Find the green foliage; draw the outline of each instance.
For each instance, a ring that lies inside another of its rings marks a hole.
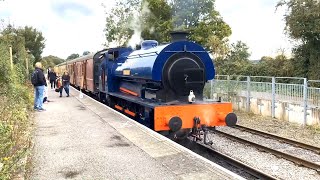
[[[0,89],[0,96],[1,100],[0,105],[0,114],[1,118],[0,123],[0,162],[3,166],[0,170],[0,179],[12,179],[15,171],[19,170],[19,162],[25,155],[29,147],[30,137],[31,139],[30,130],[31,123],[29,120],[30,115],[29,114],[31,108],[32,100],[32,95],[31,91],[28,87],[17,84],[10,83],[7,89]]]
[[[248,61],[249,59],[250,53],[248,52],[249,48],[246,44],[240,41],[239,41],[236,43],[231,44],[231,48],[228,55],[227,54],[227,59],[230,61],[235,62],[239,62]]]
[[[80,55],[76,53],[72,53],[74,54],[69,55],[66,60],[70,60],[80,57]]]
[[[26,49],[30,51],[30,52],[34,57],[36,62],[40,61],[41,57],[41,55],[45,46],[45,39],[40,31],[32,27],[26,26],[23,28],[16,28],[9,24],[2,32],[3,36],[7,36],[7,40],[8,40],[12,43],[13,49],[13,54],[17,54],[16,53],[18,49],[21,49],[22,44],[25,48]]]
[[[173,10],[173,14],[174,28],[180,30],[184,29],[191,32],[190,39],[206,47],[209,51],[213,52],[217,56],[222,56],[226,54],[227,49],[227,39],[231,34],[231,29],[228,24],[224,22],[218,11],[215,10],[214,4],[214,0],[196,0],[198,1],[190,0],[173,0],[171,4]],[[194,8],[198,6],[200,8]]]
[[[173,27],[171,12],[171,8],[165,0],[145,0],[146,3],[147,1],[147,6],[151,13],[147,14],[145,18],[144,19],[145,27],[142,32],[142,38],[145,39],[151,39],[156,40],[159,42],[168,42],[170,41],[170,37],[169,32],[172,31]]]
[[[285,15],[286,25],[286,31],[290,37],[301,43],[294,50],[294,58],[290,59],[281,54],[275,58],[267,57],[262,57],[260,63],[256,64],[249,62],[250,55],[248,46],[240,41],[234,44],[228,45],[228,38],[232,32],[228,24],[224,22],[222,17],[216,9],[214,0],[153,0],[117,0],[116,5],[112,10],[107,13],[106,26],[105,32],[108,46],[113,43],[120,46],[126,45],[130,38],[134,37],[140,39],[140,34],[142,39],[154,39],[160,42],[166,42],[170,41],[169,32],[173,30],[186,30],[190,32],[190,39],[202,45],[214,55],[217,74],[263,76],[302,76],[311,79],[319,79],[320,59],[320,2],[313,0],[283,0],[278,3],[278,6],[287,6],[288,9]]]
[[[1,37],[0,38],[2,41],[1,45],[2,45],[1,50],[3,53],[3,64],[1,65],[2,73],[6,73],[4,75],[2,74],[0,72],[0,75],[2,75],[0,79],[3,78],[9,78],[8,80],[3,79],[3,83],[4,82],[12,81],[11,77],[13,77],[13,71],[11,70],[10,63],[9,46],[13,46],[12,47],[13,53],[13,58],[14,70],[19,72],[19,79],[23,79],[23,83],[27,77],[26,68],[26,61],[27,55],[23,41],[12,43],[11,38],[12,40],[12,35],[8,34]],[[6,74],[8,71],[10,75],[6,76]],[[32,60],[31,63],[29,61],[29,67],[32,63]]]
[[[122,46],[127,44],[130,38],[136,38],[140,41],[140,34],[142,39],[153,39],[162,42],[166,42],[170,41],[170,37],[169,32],[173,30],[186,30],[192,33],[191,34],[190,39],[205,46],[209,51],[213,52],[217,55],[222,55],[226,54],[227,48],[227,37],[231,35],[231,29],[222,19],[220,15],[214,8],[214,1],[210,0],[200,0],[196,1],[188,0],[175,0],[171,1],[161,0],[118,0],[115,7],[111,11],[107,12],[106,26],[105,33],[106,33],[107,45],[114,43],[117,45]]]
[[[53,67],[58,64],[65,62],[65,60],[55,56],[49,55],[50,56],[43,57],[41,61],[43,68],[46,69],[50,67]]]
[[[31,87],[26,83],[26,73],[25,60],[27,56],[23,38],[19,35],[14,35],[9,33],[0,37],[0,105],[0,175],[0,179],[12,179],[14,174],[20,167],[19,162],[25,155],[29,147],[30,139],[30,126],[29,113],[31,112],[33,100],[33,95]],[[13,68],[11,68],[9,48],[10,45],[14,45],[11,47],[14,51],[13,56]]]
[[[251,62],[250,64],[249,59],[250,53],[247,51],[249,50],[248,46],[244,43],[240,41],[236,43],[231,44],[230,49],[228,53],[225,58],[217,58],[216,61],[216,66],[217,74],[221,74],[226,75],[224,74],[231,75],[244,75],[248,72],[251,67]]]
[[[82,55],[84,56],[90,54],[90,51],[84,51]]]
[[[9,49],[9,44],[2,41],[0,43],[0,82],[1,87],[5,87],[1,85],[2,83],[3,85],[8,83],[13,80],[11,78],[12,76],[12,71],[10,67]]]
[[[320,65],[320,15],[319,11],[320,7],[320,2],[315,0],[282,0],[278,3],[277,7],[282,6],[287,6],[287,11],[285,15],[286,27],[286,31],[289,37],[301,43],[293,49],[294,54],[295,70],[297,71],[297,75],[309,78],[310,79],[319,79],[320,75],[319,71]]]
[[[200,22],[207,17],[213,13],[214,5],[214,1],[212,0],[196,0],[198,1],[190,0],[172,0],[171,3],[174,20],[174,27],[178,29],[196,27],[198,24]]]
[[[291,38],[305,42],[314,40],[319,41],[320,39],[320,15],[319,11],[320,7],[320,2],[316,0],[281,0],[276,7],[285,5],[288,9],[285,15],[286,26],[286,30],[288,34]]]
[[[106,46],[110,46],[111,43],[116,43],[117,46],[122,46],[126,44],[132,35],[134,31],[130,29],[130,22],[132,22],[134,14],[134,11],[138,9],[139,8],[140,0],[117,0],[115,5],[111,10],[106,13],[106,22],[105,35],[107,40],[106,45]]]
[[[25,45],[26,49],[28,49],[35,58],[35,62],[36,62],[40,61],[42,52],[45,47],[45,39],[42,34],[42,32],[38,31],[34,28],[26,26],[22,29],[22,28],[17,29],[17,34],[20,35],[25,38]]]

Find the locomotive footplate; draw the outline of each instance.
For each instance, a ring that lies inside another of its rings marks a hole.
[[[222,103],[208,103],[204,102],[202,103],[185,104],[177,105],[168,105],[158,106],[154,107],[154,127],[155,131],[165,131],[167,130],[176,131],[180,129],[190,129],[194,128],[195,122],[198,122],[198,126],[204,127],[227,126],[234,126],[237,121],[237,117],[232,111],[232,104],[224,102]],[[178,117],[182,121],[182,125],[177,121]]]
[[[181,139],[181,137],[185,137],[190,136],[196,141],[204,141],[204,143],[209,144],[213,142],[208,141],[208,132],[213,128],[217,126],[234,126],[237,121],[237,117],[232,111],[232,103],[223,103],[213,102],[207,103],[208,102],[203,102],[199,103],[176,105],[156,106],[154,109],[154,127],[155,131],[168,131],[174,134],[177,139]]]

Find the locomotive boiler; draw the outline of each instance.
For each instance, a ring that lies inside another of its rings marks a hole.
[[[109,106],[129,116],[135,120],[156,131],[165,134],[169,134],[176,138],[182,138],[191,135],[201,140],[202,131],[217,126],[232,126],[236,124],[237,120],[236,116],[232,111],[232,104],[228,102],[209,102],[203,101],[203,90],[206,82],[213,79],[215,74],[214,64],[208,53],[201,45],[188,41],[184,32],[174,32],[172,35],[172,42],[164,44],[160,44],[156,41],[152,40],[143,41],[139,50],[135,50],[125,47],[112,48],[100,51],[91,57],[93,62],[93,67],[100,66],[99,70],[94,70],[97,72],[93,79],[95,90],[89,90],[98,96],[100,100],[104,102]],[[68,71],[75,72],[78,70],[74,69]],[[76,60],[72,62],[80,62]]]

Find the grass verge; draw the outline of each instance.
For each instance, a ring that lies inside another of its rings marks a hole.
[[[11,83],[4,86],[0,85],[6,89],[1,88],[0,93],[0,179],[3,180],[12,179],[23,171],[26,163],[25,160],[30,148],[31,143],[32,121],[32,101],[33,103],[32,87],[29,85],[15,83]]]

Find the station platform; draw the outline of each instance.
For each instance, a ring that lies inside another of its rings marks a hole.
[[[244,179],[239,176],[213,163],[138,123],[102,104],[85,95],[81,99],[78,91],[70,87],[70,97],[63,96],[61,99],[58,93],[50,89],[48,98],[51,102],[44,105],[45,111],[35,113],[35,117],[36,129],[34,137],[34,145],[32,159],[32,167],[30,179],[39,179],[43,180],[58,179],[158,179]]]

